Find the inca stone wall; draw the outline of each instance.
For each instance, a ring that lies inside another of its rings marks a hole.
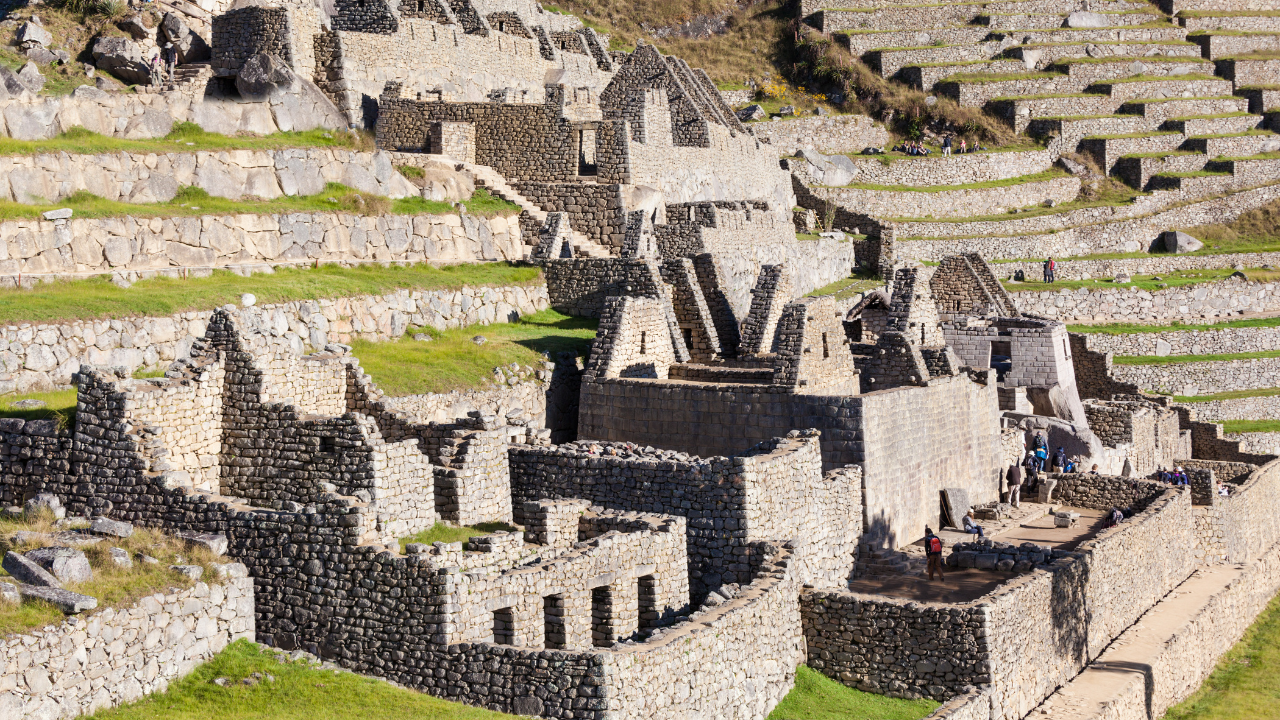
[[[282,338],[300,355],[306,345],[322,349],[329,341],[347,343],[356,338],[386,340],[401,337],[410,326],[446,329],[484,323],[507,322],[548,307],[545,287],[513,287],[500,288],[464,287],[458,290],[400,291],[388,295],[306,301],[257,306],[247,311],[252,326]],[[165,318],[137,318],[35,325],[27,324],[0,328],[0,361],[4,367],[0,388],[7,392],[28,392],[68,385],[81,363],[124,368],[129,372],[142,367],[154,367],[186,355],[195,339],[205,334],[208,312],[188,312]]]
[[[887,131],[864,115],[835,115],[837,116],[797,118],[780,121],[751,123],[747,126],[761,141],[768,141],[778,155],[783,156],[791,155],[803,148],[812,148],[825,153],[857,153],[868,147],[880,147],[891,141]]]
[[[1242,214],[1280,198],[1280,183],[1271,185],[1170,208],[1162,193],[1155,193],[1127,206],[1091,208],[1027,218],[996,221],[952,222],[912,221],[897,224],[897,251],[901,257],[938,262],[947,255],[976,251],[986,260],[1022,260],[1044,256],[1063,257],[1101,253],[1146,251],[1167,229],[1233,221]]]
[[[1075,290],[1013,292],[1012,296],[1020,311],[1064,321],[1103,319],[1115,322],[1159,320],[1184,320],[1209,317],[1220,317],[1247,312],[1268,312],[1280,309],[1280,294],[1275,283],[1263,283],[1230,278],[1221,281],[1149,291],[1134,287],[1118,288],[1082,288]]]
[[[268,7],[250,6],[231,10],[214,17],[212,23],[212,36],[213,58],[210,64],[218,74],[235,75],[250,56],[259,53],[274,55],[289,64],[293,61],[290,33],[289,10],[283,7]]]
[[[952,156],[932,156],[885,162],[884,156],[855,156],[834,159],[852,175],[851,183],[921,187],[964,184],[1021,177],[1046,171],[1052,167],[1057,154],[1052,150],[970,153],[960,155],[958,146]],[[807,164],[798,158],[787,162],[794,172],[809,183]],[[849,205],[854,210],[858,205]]]
[[[1122,334],[1088,333],[1090,349],[1101,352],[1110,352],[1116,355],[1142,355],[1151,356],[1224,354],[1248,352],[1265,352],[1280,349],[1280,327],[1222,327],[1197,330],[1179,330],[1171,328],[1164,331]]]
[[[740,583],[754,571],[759,562],[752,549],[761,537],[795,537],[794,576],[803,582],[823,585],[844,583],[852,567],[852,556],[861,532],[861,518],[849,512],[861,495],[856,468],[822,473],[817,435],[800,432],[794,437],[769,441],[736,456],[702,458],[672,451],[642,452],[630,444],[583,441],[549,448],[511,448],[511,488],[516,508],[535,497],[582,498],[617,510],[679,514],[687,519],[690,588],[696,599],[723,583]]]
[[[1237,253],[1218,255],[1194,256],[1158,254],[1147,257],[1112,260],[1086,260],[1056,259],[1055,275],[1058,280],[1111,279],[1120,274],[1139,275],[1161,275],[1186,270],[1231,268],[1238,265],[1251,268],[1280,263],[1280,253]],[[1043,277],[1043,259],[1018,262],[993,263],[992,268],[1000,278],[1011,278],[1021,271],[1027,280],[1037,280]]]
[[[0,223],[0,281],[16,285],[19,275],[60,277],[113,272],[131,279],[154,272],[182,276],[184,268],[205,271],[216,268],[258,270],[264,266],[326,262],[390,262],[520,260],[527,253],[516,217],[481,218],[468,215],[400,215],[366,216],[337,213],[300,213],[157,218],[100,218],[53,221],[19,220]]]
[[[1005,213],[1007,210],[1037,205],[1046,201],[1061,203],[1073,200],[1079,192],[1080,180],[1072,176],[991,188],[947,190],[935,192],[922,192],[845,188],[811,187],[810,192],[818,198],[877,217],[900,217],[915,218],[938,217],[962,217]]]
[[[181,186],[199,187],[214,196],[237,200],[247,196],[269,200],[283,196],[314,195],[323,191],[327,182],[340,183],[366,193],[394,198],[419,195],[420,191],[394,170],[390,156],[384,152],[355,152],[325,148],[302,148],[272,151],[236,150],[212,152],[145,154],[122,153],[89,155],[67,153],[0,157],[0,198],[28,204],[52,204],[76,192],[88,191],[104,199],[135,203],[168,202]]]
[[[10,662],[0,680],[0,707],[11,717],[39,717],[62,720],[142,699],[152,693],[161,692],[239,638],[254,639],[254,586],[243,564],[233,563],[221,566],[222,578],[188,588],[150,595],[127,607],[105,609],[86,617],[74,616],[36,632],[10,634],[2,643]]]
[[[182,93],[145,94],[109,93],[90,86],[81,86],[67,96],[42,96],[37,99],[12,99],[0,102],[0,134],[19,140],[49,139],[78,125],[102,135],[132,139],[151,139],[166,136],[176,122],[192,122],[209,132],[233,135],[243,132],[257,135],[322,128],[336,130],[347,125],[335,106],[315,86],[300,78],[295,92],[276,95],[266,101],[249,101],[239,98],[194,98]]]
[[[1263,358],[1226,361],[1137,365],[1115,364],[1112,368],[1112,374],[1119,381],[1134,384],[1146,390],[1182,396],[1189,396],[1234,391],[1280,387],[1280,359]],[[1241,349],[1236,352],[1248,352]]]

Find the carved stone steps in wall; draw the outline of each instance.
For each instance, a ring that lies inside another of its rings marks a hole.
[[[469,163],[459,163],[458,169],[468,171],[474,176],[477,183],[483,186],[493,194],[520,207],[536,220],[539,225],[545,225],[547,220],[547,212],[512,188],[498,172],[491,167]],[[589,239],[578,230],[570,229],[570,238],[575,257],[604,258],[613,256],[609,249]]]

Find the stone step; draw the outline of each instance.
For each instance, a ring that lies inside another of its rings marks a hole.
[[[1226,34],[1209,32],[1202,34],[1189,34],[1187,39],[1201,46],[1203,56],[1213,60],[1243,55],[1250,53],[1280,51],[1280,33],[1234,33]]]
[[[954,75],[979,73],[986,74],[1007,74],[1023,72],[1026,68],[1020,60],[994,60],[962,63],[943,63],[931,65],[905,66],[895,76],[907,85],[924,90],[930,90],[938,83]]]
[[[1280,86],[1242,86],[1235,89],[1234,94],[1248,102],[1247,111],[1256,114],[1262,114],[1274,109],[1280,109]]]
[[[1136,77],[1175,78],[1188,75],[1195,76],[1214,76],[1214,64],[1198,57],[1156,56],[1148,57],[1068,58],[1049,66],[1051,71],[1066,72],[1070,78],[1098,82]]]
[[[874,50],[863,55],[863,61],[885,77],[892,77],[901,69],[910,65],[922,65],[952,62],[968,62],[993,59],[1001,53],[1003,43],[996,41],[986,41],[971,44]],[[1200,49],[1196,46],[1197,54]]]
[[[1234,157],[1253,155],[1280,150],[1280,136],[1270,131],[1253,131],[1248,133],[1231,135],[1208,135],[1188,138],[1182,149],[1205,153],[1211,157],[1225,156]]]
[[[1188,32],[1180,27],[1171,24],[1166,27],[1072,28],[1044,28],[1005,33],[1019,44],[1076,43],[1080,42],[1103,43],[1126,42],[1185,42]]]
[[[1128,155],[1173,151],[1180,149],[1187,138],[1179,133],[1149,133],[1127,135],[1086,137],[1081,139],[1078,145],[1079,152],[1091,156],[1104,171],[1110,174],[1116,162],[1122,157]]]
[[[1090,82],[1071,78],[1061,73],[1031,73],[1009,78],[996,75],[986,78],[965,76],[953,77],[936,84],[935,93],[954,99],[963,106],[980,107],[997,98],[1037,95],[1058,95],[1082,93],[1090,86]]]
[[[1171,153],[1136,154],[1119,158],[1113,167],[1111,174],[1136,189],[1144,190],[1154,174],[1192,172],[1203,170],[1210,159],[1207,154],[1184,151],[1175,151]]]
[[[1228,95],[1219,97],[1158,99],[1142,99],[1125,101],[1118,110],[1119,113],[1140,115],[1151,120],[1161,121],[1173,118],[1244,112],[1249,111],[1249,103],[1247,99]]]
[[[1009,48],[1004,51],[1005,56],[1022,61],[1033,68],[1043,68],[1062,60],[1073,58],[1085,58],[1128,57],[1141,59],[1152,55],[1199,58],[1202,51],[1198,45],[1188,42],[1154,42],[1131,41],[1110,43],[1076,42],[1029,44]]]
[[[1215,30],[1244,31],[1280,32],[1280,16],[1264,16],[1260,15],[1248,16],[1226,15],[1217,15],[1185,17],[1180,15],[1178,19],[1180,26],[1189,31]]]
[[[1033,135],[1043,135],[1054,134],[1063,138],[1081,138],[1092,135],[1118,135],[1153,132],[1159,123],[1139,116],[1113,114],[1115,115],[1034,118],[1029,122],[1026,132]]]
[[[991,34],[987,28],[960,24],[950,26],[924,29],[918,27],[905,30],[851,30],[834,33],[836,42],[848,49],[851,54],[858,56],[873,50],[887,50],[911,47],[929,47],[937,43],[944,45],[961,45],[981,42]]]
[[[1205,76],[1185,76],[1174,78],[1155,78],[1140,76],[1139,77],[1114,80],[1109,82],[1099,82],[1088,86],[1091,91],[1104,92],[1116,99],[1128,100],[1145,99],[1207,97],[1218,97],[1232,94],[1233,84],[1227,80]]]
[[[1063,95],[1031,95],[1019,97],[1000,98],[987,103],[986,108],[987,112],[1003,119],[1012,125],[1015,131],[1019,133],[1026,132],[1029,124],[1037,118],[1048,117],[1066,117],[1076,115],[1089,115],[1102,116],[1115,114],[1124,101],[1118,101],[1105,94],[1065,94]]]
[[[1162,173],[1151,176],[1146,189],[1153,190],[1167,190],[1180,191],[1196,196],[1218,194],[1234,188],[1236,180],[1230,172],[1222,173],[1204,174],[1205,170],[1194,174]]]
[[[1069,13],[1044,13],[1042,14],[986,14],[978,17],[977,22],[986,25],[993,30],[1044,29],[1062,27]],[[1108,27],[1124,27],[1153,24],[1168,21],[1164,16],[1154,13],[1128,11],[1099,13],[1107,17]]]
[[[1244,113],[1213,116],[1195,116],[1179,118],[1172,118],[1164,122],[1161,129],[1179,132],[1189,136],[1228,135],[1243,133],[1260,128],[1263,123],[1263,116]]]

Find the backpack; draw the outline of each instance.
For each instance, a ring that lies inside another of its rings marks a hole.
[[[940,539],[936,536],[933,536],[928,539],[927,548],[929,554],[940,554],[942,551],[942,544]]]
[[[1047,459],[1047,452],[1044,447],[1039,447],[1036,451],[1036,457],[1042,459]]]

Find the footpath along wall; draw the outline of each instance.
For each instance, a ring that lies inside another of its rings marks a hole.
[[[444,329],[508,321],[550,307],[545,285],[502,287],[464,287],[458,290],[400,291],[384,295],[269,304],[246,309],[264,331],[287,340],[295,352],[301,353],[306,345],[319,349],[331,342],[347,343],[356,338],[383,340],[401,337],[411,325]],[[68,385],[81,363],[103,366],[123,366],[130,372],[141,367],[153,367],[186,355],[195,339],[203,335],[210,312],[192,311],[168,317],[86,321],[52,324],[25,324],[0,327],[0,393],[37,391]]]
[[[8,663],[0,678],[0,717],[15,718],[70,719],[161,692],[239,638],[255,638],[254,585],[244,565],[233,563],[223,566],[222,578],[209,583],[199,582],[189,589],[146,596],[131,607],[105,609],[86,616],[70,616],[60,624],[0,639],[0,649]]]

